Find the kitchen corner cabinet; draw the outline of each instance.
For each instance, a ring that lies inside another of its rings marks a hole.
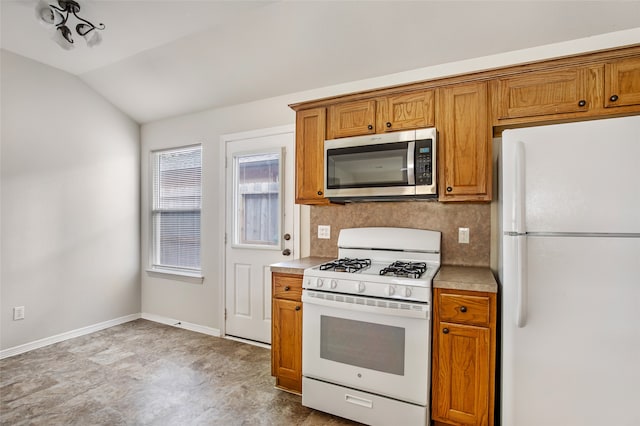
[[[345,137],[430,127],[434,126],[434,90],[426,90],[394,94],[384,97],[339,103],[328,107],[327,139],[333,139]]]
[[[627,106],[640,105],[640,58],[629,58],[607,63],[605,65],[605,108],[611,108],[622,107]]]
[[[496,336],[496,293],[470,291],[434,288],[433,352],[432,381],[432,419],[435,425],[463,425],[492,426],[494,422]]]
[[[296,182],[295,199],[296,204],[328,204],[329,200],[324,197],[324,169],[324,146],[326,123],[326,108],[316,108],[297,112],[296,117],[296,169],[295,178]]]
[[[492,173],[491,152],[491,131],[488,98],[488,89],[486,81],[445,87],[437,90],[436,126],[438,130],[439,178],[439,201],[491,201],[491,180]]]
[[[276,387],[294,393],[301,394],[302,390],[302,304],[301,300],[302,284],[303,275],[279,273],[273,272],[272,277],[272,334],[271,357],[272,364],[271,373],[276,379]]]

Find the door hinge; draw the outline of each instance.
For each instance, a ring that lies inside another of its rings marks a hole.
[[[224,318],[226,321],[227,317],[227,310],[225,307],[224,312]]]
[[[227,244],[227,233],[225,233],[224,236],[224,244]]]

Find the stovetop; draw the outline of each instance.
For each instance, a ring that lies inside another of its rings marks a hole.
[[[353,228],[340,230],[338,242],[338,259],[305,270],[302,289],[344,294],[427,303],[431,301],[431,283],[440,266],[440,232],[405,228]]]
[[[325,264],[306,269],[304,273],[303,289],[357,295],[410,301],[427,302],[431,301],[431,282],[439,268],[439,264],[432,264],[410,260],[404,261],[385,261],[367,260],[360,269],[347,271],[340,266],[339,258]],[[418,278],[414,278],[418,272],[411,272],[417,270],[424,270]],[[393,275],[393,269],[399,270],[400,275]]]

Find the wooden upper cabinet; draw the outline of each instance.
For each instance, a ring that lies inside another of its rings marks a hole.
[[[616,107],[636,105],[640,105],[640,58],[629,58],[605,64],[605,93],[604,97],[605,107]]]
[[[332,139],[345,137],[430,127],[434,126],[434,90],[425,90],[405,93],[365,100],[345,102],[329,106],[328,111],[327,139]]]
[[[324,198],[324,168],[324,146],[326,123],[326,108],[316,108],[297,112],[296,117],[296,204],[328,204],[328,199]]]
[[[331,105],[328,110],[327,139],[331,139],[375,133],[375,122],[376,100],[364,100]]]
[[[489,118],[487,82],[482,82],[446,87],[438,90],[436,125],[438,129],[439,201],[491,201],[491,179],[492,175],[491,160],[491,128]]]
[[[434,125],[434,96],[435,90],[422,91],[393,95],[378,99],[377,105],[376,126],[377,133],[431,127]]]
[[[527,73],[511,77],[501,78],[497,80],[498,101],[497,108],[498,119],[507,119],[571,113],[586,112],[595,107],[594,102],[596,87],[595,88],[596,79],[601,67],[574,67],[558,70]]]

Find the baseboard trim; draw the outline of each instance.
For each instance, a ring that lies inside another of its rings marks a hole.
[[[141,313],[136,313],[84,327],[59,334],[10,348],[0,351],[0,359],[2,359],[13,356],[50,345],[98,331],[128,322],[141,318]]]
[[[158,315],[146,313],[142,313],[140,318],[163,324],[192,331],[217,337],[221,336],[220,330],[213,328],[204,326],[175,319]]]

